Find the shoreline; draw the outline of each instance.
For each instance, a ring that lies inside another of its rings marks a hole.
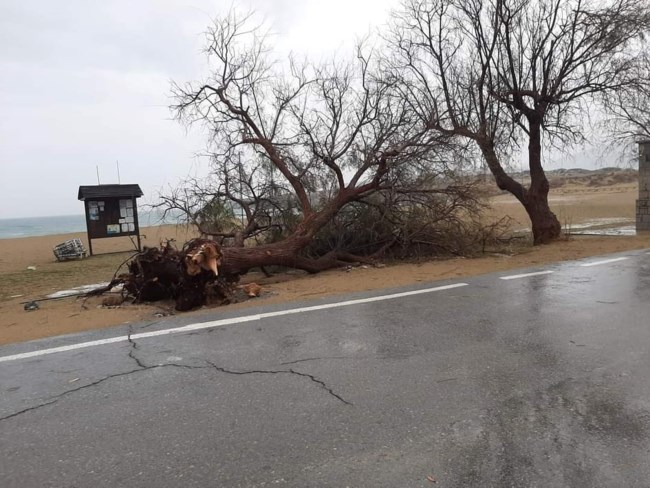
[[[69,215],[5,218],[0,219],[0,240],[28,238],[33,237],[44,237],[52,235],[77,234],[81,233],[86,235],[86,218],[84,214],[71,214]],[[139,224],[141,229],[161,226],[166,225],[183,225],[172,222],[164,221],[159,214],[142,211],[139,215]]]

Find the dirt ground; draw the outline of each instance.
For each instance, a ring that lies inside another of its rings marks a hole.
[[[171,304],[129,305],[113,308],[101,307],[101,298],[80,299],[72,298],[39,302],[40,309],[29,313],[23,309],[23,302],[71,287],[109,281],[118,267],[134,253],[116,251],[134,249],[129,239],[111,239],[93,242],[97,255],[80,261],[56,262],[52,253],[54,245],[74,237],[81,237],[85,241],[85,234],[63,235],[0,240],[0,344],[5,344],[141,321],[155,322],[163,316],[175,313]],[[550,263],[634,249],[650,248],[650,235],[638,236],[573,236],[550,245],[536,247],[526,246],[509,247],[500,252],[471,259],[460,258],[413,263],[388,263],[384,266],[333,270],[315,275],[292,271],[266,278],[259,273],[252,272],[242,278],[242,283],[255,282],[262,285],[264,292],[261,297],[224,307],[229,310],[255,305],[285,302],[468,276],[523,267],[532,267]],[[550,204],[568,233],[573,226],[610,219],[633,224],[637,186],[629,183],[595,188],[584,185],[565,185],[551,192]],[[522,208],[511,196],[499,195],[491,200],[491,217],[496,218],[508,215],[515,220],[514,228],[527,227],[528,221]],[[191,229],[179,226],[161,226],[142,229],[147,246],[157,245],[162,238],[175,238],[180,244],[193,236]],[[216,311],[206,307],[186,314],[198,316]]]

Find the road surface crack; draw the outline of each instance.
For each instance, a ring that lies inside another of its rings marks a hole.
[[[307,378],[318,385],[332,396],[341,402],[347,405],[354,405],[345,399],[337,393],[323,381],[310,374],[300,372],[292,369],[284,370],[249,370],[241,371],[229,370],[219,366],[209,361],[206,361],[210,366],[218,371],[223,373],[237,375],[260,374],[291,374]]]
[[[129,333],[128,340],[132,346],[129,355],[137,364],[139,368],[132,370],[114,374],[104,377],[93,382],[68,390],[49,398],[42,403],[24,409],[5,416],[0,418],[0,422],[56,403],[62,398],[82,390],[96,386],[111,379],[159,368],[169,367],[194,370],[199,369],[213,369],[223,373],[237,375],[260,374],[291,374],[307,378],[318,385],[332,396],[341,402],[347,405],[354,405],[337,393],[323,381],[310,374],[300,372],[292,369],[284,370],[252,370],[238,371],[226,369],[206,360],[209,366],[199,366],[174,363],[168,363],[148,366],[141,362],[133,353],[138,347],[136,343],[131,339]]]
[[[143,363],[135,354],[135,353],[139,348],[135,341],[131,337],[132,333],[133,333],[131,324],[129,327],[127,338],[130,345],[128,356],[135,361],[138,366],[142,369],[146,369],[149,367]]]
[[[129,354],[138,364],[140,366],[138,369],[132,370],[126,372],[118,373],[107,376],[95,381],[61,393],[50,398],[40,404],[21,410],[0,418],[0,421],[2,421],[55,403],[62,398],[68,395],[84,389],[96,386],[110,379],[159,368],[168,367],[174,367],[186,369],[212,369],[208,366],[194,366],[171,363],[148,366],[145,366],[134,357]]]
[[[142,368],[125,372],[110,375],[95,381],[61,393],[50,398],[42,403],[13,413],[0,418],[0,421],[6,420],[43,407],[54,404],[64,397],[75,392],[98,385],[110,379],[128,375],[157,367],[158,366],[154,366],[142,369]]]
[[[356,359],[348,356],[327,356],[325,357],[313,357],[284,362],[280,363],[280,365],[288,365],[303,362],[322,360],[335,359]]]

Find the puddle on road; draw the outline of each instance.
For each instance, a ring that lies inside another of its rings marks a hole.
[[[628,218],[599,218],[578,224],[568,226],[568,231],[571,234],[586,235],[613,236],[632,236],[636,235],[636,230],[634,221]]]
[[[570,234],[583,235],[613,236],[636,236],[636,230],[635,226],[631,225],[632,226],[626,226],[611,228],[598,229],[594,229],[572,230]]]
[[[636,236],[636,229],[634,220],[627,218],[597,218],[582,223],[563,226],[563,230],[570,235],[584,235],[607,236]],[[521,235],[524,234],[530,234],[530,228],[524,228],[515,230],[515,234]]]

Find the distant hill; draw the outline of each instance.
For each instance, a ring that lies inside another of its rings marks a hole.
[[[634,169],[630,169],[615,167],[606,167],[593,170],[579,168],[547,170],[546,173],[552,190],[566,186],[603,187],[615,185],[630,184],[634,184],[638,182],[638,171]],[[530,182],[529,171],[510,174],[514,179],[521,182],[527,186]],[[488,177],[490,181],[485,187],[486,192],[493,195],[505,193],[496,188],[492,179]]]
[[[638,182],[638,171],[633,169],[626,169],[614,167],[607,167],[595,170],[575,169],[567,169],[554,170],[547,172],[551,188],[557,188],[568,184],[595,187],[601,187],[624,184],[632,184]]]

